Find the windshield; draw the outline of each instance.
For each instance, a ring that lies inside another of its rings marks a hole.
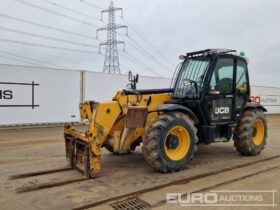
[[[207,68],[208,68],[209,64],[209,58],[189,58],[184,62],[182,66],[175,85],[174,92],[174,97],[184,97],[188,96],[195,97],[199,97],[202,88],[204,76]]]

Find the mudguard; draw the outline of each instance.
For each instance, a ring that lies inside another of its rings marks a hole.
[[[244,109],[253,108],[257,108],[261,109],[265,112],[267,112],[267,109],[265,107],[258,103],[247,102],[244,108]]]
[[[199,122],[199,120],[194,112],[190,109],[184,106],[176,104],[159,104],[161,105],[157,105],[153,111],[178,111],[186,114],[190,116],[190,117],[194,122],[196,124],[200,123]]]

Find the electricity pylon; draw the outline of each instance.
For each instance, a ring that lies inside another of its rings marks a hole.
[[[125,49],[125,42],[123,41],[118,41],[117,38],[117,29],[126,28],[126,35],[128,35],[128,27],[124,25],[122,25],[116,24],[115,19],[115,12],[117,11],[121,11],[122,18],[123,16],[123,12],[122,8],[118,8],[114,6],[113,2],[110,2],[109,8],[105,10],[101,11],[101,20],[103,20],[103,13],[108,13],[108,22],[107,26],[102,27],[98,29],[97,30],[96,35],[98,39],[98,32],[101,31],[107,30],[107,41],[105,42],[100,43],[99,47],[99,51],[101,54],[101,46],[106,46],[105,58],[104,63],[103,72],[106,73],[112,73],[116,74],[117,73],[121,73],[119,60],[118,49],[118,44],[123,44],[124,46],[124,51]]]

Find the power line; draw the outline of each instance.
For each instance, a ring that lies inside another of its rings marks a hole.
[[[122,53],[121,54],[122,56],[128,60],[129,60],[133,63],[139,66],[141,66],[142,69],[148,72],[148,70],[152,72],[153,74],[158,76],[161,77],[162,77],[162,75],[158,73],[146,65],[138,59],[133,56],[130,53],[129,55],[126,51],[126,54]]]
[[[43,64],[51,67],[67,68],[66,67],[57,65],[56,64],[52,64],[47,62],[35,59],[26,57],[21,55],[16,54],[1,50],[0,49],[0,53],[1,53],[13,56],[19,58],[32,61],[41,64],[39,65]]]
[[[167,66],[162,63],[154,56],[149,52],[133,39],[132,40],[131,36],[128,36],[129,39],[136,44],[137,47],[136,48],[138,47],[143,50],[143,51],[147,53],[146,55],[145,53],[143,54],[150,58],[156,63],[160,66],[166,70],[170,73],[173,73]],[[147,55],[148,53],[148,56]]]
[[[93,19],[100,21],[100,19],[96,17],[82,13],[76,10],[69,8],[57,3],[50,0],[40,0],[42,1],[49,4],[62,9],[72,12],[76,14],[78,14],[85,17]]]
[[[97,39],[91,36],[86,35],[62,29],[51,26],[46,25],[38,23],[37,23],[31,21],[18,18],[13,17],[5,14],[1,14],[0,12],[0,17],[9,19],[20,22],[35,26],[51,30],[67,34],[69,34],[86,38],[94,40],[98,41],[97,40]]]
[[[122,56],[129,61],[134,64],[138,66],[142,69],[146,71],[148,71],[146,69],[141,66],[142,65],[136,62],[132,59],[126,55],[121,53],[120,55]]]
[[[134,60],[141,64],[142,66],[149,70],[153,72],[159,76],[163,76],[161,75],[153,70],[153,69],[148,66],[140,60],[128,52],[126,52],[128,55],[129,56]]]
[[[56,12],[51,10],[34,4],[27,2],[24,0],[13,0],[15,1],[26,5],[43,11],[59,16],[76,22],[89,26],[94,27],[100,27],[94,24],[89,23],[85,21],[80,20],[67,15],[61,14],[63,13]]]
[[[103,9],[98,6],[92,3],[90,3],[84,0],[80,0],[80,2],[88,5],[89,6],[99,10],[101,10]]]
[[[0,57],[11,60],[19,61],[23,63],[26,63],[38,66],[43,66],[43,65],[31,62],[20,59],[7,56],[0,55]]]
[[[173,71],[172,71],[162,63],[154,56],[139,44],[133,39],[130,36],[126,36],[131,40],[130,42],[127,38],[127,42],[135,49],[143,55],[153,61],[160,66],[170,73],[174,74],[173,73]]]
[[[50,40],[60,42],[76,45],[82,46],[85,47],[98,48],[98,46],[93,45],[85,43],[76,42],[68,40],[56,38],[55,37],[51,37],[43,35],[33,33],[20,30],[14,29],[3,27],[0,26],[0,30],[10,32],[19,34],[27,36],[36,37],[38,38]]]
[[[153,49],[154,51],[155,52],[164,60],[170,65],[173,66],[167,62],[167,61],[155,47],[148,41],[139,33],[137,31],[134,27],[132,27],[126,19],[122,18],[123,20],[135,33],[136,35],[137,33],[138,37],[140,37],[142,40],[143,41]]]
[[[56,50],[60,50],[73,52],[77,52],[93,54],[99,54],[98,52],[94,51],[83,50],[68,48],[59,47],[48,45],[39,44],[35,43],[26,42],[14,40],[4,39],[0,39],[0,41],[4,42],[17,44],[29,46],[44,48],[52,49]]]
[[[129,36],[124,35],[124,37],[126,37],[126,40],[128,44],[129,44],[135,49],[142,54],[148,57],[147,54],[150,55],[149,52],[148,52],[144,49],[141,48],[143,47],[139,47],[141,46],[137,43],[132,42],[130,38],[129,37]],[[119,33],[118,34],[122,35],[124,34]]]
[[[10,55],[21,59],[35,61],[37,64],[42,65],[40,64],[36,62],[38,61],[31,59],[18,55],[4,51],[0,50],[0,53],[7,54],[5,55]],[[48,63],[47,65],[49,65]],[[50,66],[52,66],[51,64]]]
[[[127,71],[130,71],[130,67],[127,66],[123,64],[120,64],[122,67],[123,68]]]

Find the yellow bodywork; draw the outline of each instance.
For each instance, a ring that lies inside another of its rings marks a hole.
[[[114,153],[120,153],[118,154],[128,153],[131,148],[131,144],[144,135],[145,130],[145,126],[149,125],[152,119],[156,117],[159,113],[154,111],[155,107],[171,99],[171,93],[149,94],[144,94],[126,95],[123,91],[119,91],[111,102],[100,102],[88,101],[80,105],[80,115],[83,120],[87,120],[89,124],[87,129],[84,131],[80,131],[73,126],[67,125],[64,132],[65,136],[66,154],[66,159],[70,162],[71,166],[83,170],[88,177],[92,177],[100,172],[101,158],[101,147],[106,144],[113,148]]]

